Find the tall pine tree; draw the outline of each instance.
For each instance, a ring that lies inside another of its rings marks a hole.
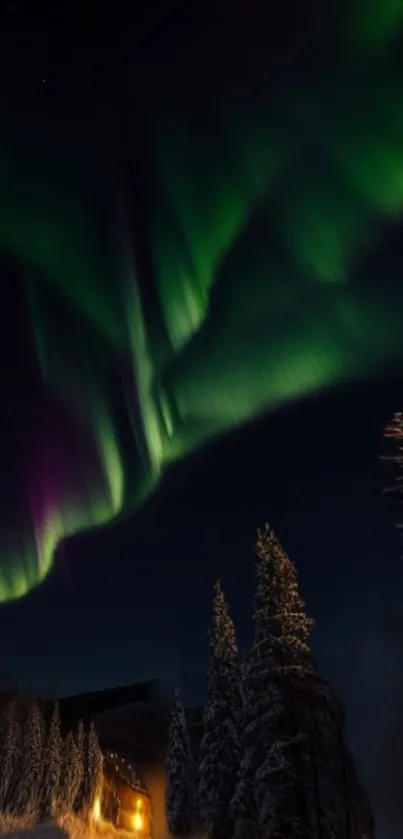
[[[68,813],[74,811],[77,800],[78,793],[82,783],[83,775],[82,761],[80,761],[78,748],[71,730],[67,735],[63,749],[63,757],[60,788],[60,796],[61,812]]]
[[[60,730],[60,720],[58,703],[55,703],[45,743],[44,755],[43,788],[43,812],[46,817],[53,817],[58,810],[63,752],[63,742]]]
[[[6,707],[4,714],[3,737],[0,749],[0,811],[4,812],[16,809],[16,795],[18,788],[18,770],[21,763],[21,754],[22,732],[16,700],[12,700]]]
[[[39,816],[41,807],[41,789],[43,770],[44,734],[44,720],[40,709],[37,703],[33,703],[29,709],[25,722],[23,734],[23,761],[21,771],[19,789],[19,806],[22,811],[30,811],[32,815]]]
[[[176,837],[189,836],[193,831],[195,816],[195,772],[184,708],[177,692],[176,694],[171,719],[167,760],[167,778],[166,805],[168,826],[171,834]]]
[[[97,793],[99,793],[102,781],[103,754],[100,747],[97,733],[93,722],[91,722],[90,728],[88,734],[88,754],[86,802],[86,807],[89,812],[92,810]]]
[[[219,839],[229,837],[232,833],[229,808],[236,784],[240,755],[239,732],[239,717],[241,705],[238,658],[234,626],[229,614],[227,604],[220,583],[217,582],[214,589],[210,635],[210,652],[208,670],[207,696],[204,713],[204,734],[201,745],[199,768],[198,803],[198,813],[199,825],[208,836]]]
[[[76,739],[77,755],[77,793],[75,802],[76,804],[77,810],[82,810],[85,804],[85,780],[87,769],[87,759],[85,745],[85,733],[83,720],[81,718],[78,723]]]
[[[263,834],[276,839],[286,836],[290,839],[300,839],[311,836],[310,821],[306,803],[304,753],[306,749],[306,733],[301,727],[298,712],[298,696],[306,681],[314,671],[308,640],[312,622],[305,614],[304,604],[299,595],[295,569],[281,547],[273,531],[267,524],[262,531],[258,531],[256,546],[257,562],[257,587],[254,604],[254,641],[244,672],[243,686],[245,701],[243,728],[243,752],[237,788],[231,806],[238,835]]]

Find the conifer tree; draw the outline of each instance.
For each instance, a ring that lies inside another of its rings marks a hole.
[[[77,792],[75,802],[77,809],[80,810],[83,808],[85,799],[85,780],[87,768],[87,765],[85,749],[85,731],[83,722],[81,718],[78,723],[76,739],[77,757],[77,769],[76,767],[77,775]]]
[[[254,605],[254,639],[251,652],[242,670],[244,709],[241,744],[242,754],[238,783],[231,805],[231,811],[235,820],[235,835],[242,836],[266,835],[274,839],[352,839],[365,834],[373,838],[373,823],[368,801],[360,788],[353,763],[346,747],[344,733],[344,717],[340,704],[315,666],[308,642],[312,622],[306,615],[303,602],[299,594],[295,569],[268,525],[257,536],[257,587]]]
[[[43,769],[44,731],[44,722],[41,711],[37,703],[33,703],[29,709],[25,723],[23,734],[23,757],[19,787],[19,807],[22,811],[29,810],[32,815],[39,815],[41,803],[41,788]]]
[[[43,790],[43,808],[45,817],[52,817],[57,811],[59,802],[60,782],[62,766],[63,744],[60,729],[60,720],[58,703],[55,704],[45,742],[44,755]]]
[[[234,626],[228,612],[227,604],[219,582],[217,582],[214,589],[210,635],[210,652],[208,670],[207,696],[204,713],[204,734],[201,745],[199,768],[198,803],[199,826],[210,837],[225,837],[231,835],[231,826],[229,818],[229,807],[235,788],[240,757],[240,749],[238,728],[241,703],[238,658]]]
[[[286,836],[293,839],[311,836],[306,804],[303,751],[306,745],[297,710],[297,696],[314,670],[308,640],[312,622],[305,614],[303,602],[299,595],[295,569],[281,547],[273,531],[267,526],[257,534],[257,587],[254,604],[254,641],[244,672],[245,715],[243,737],[243,753],[238,782],[231,808],[239,835],[262,833],[276,839]]]
[[[103,755],[100,747],[97,733],[93,722],[91,722],[90,728],[88,734],[88,752],[86,803],[87,810],[91,812],[97,792],[99,792],[102,780]]]
[[[167,760],[167,780],[166,803],[168,827],[173,836],[188,836],[192,831],[194,824],[194,809],[195,805],[194,796],[195,774],[185,713],[183,706],[178,694],[176,693],[171,720]]]
[[[84,722],[81,718],[78,723],[77,730],[76,742],[79,755],[82,764],[84,767],[85,736]]]
[[[63,749],[63,757],[60,788],[60,803],[62,812],[69,812],[74,810],[82,780],[83,773],[82,768],[82,761],[80,765],[78,748],[71,730],[67,735]]]
[[[18,769],[21,762],[21,727],[18,712],[17,703],[13,700],[6,706],[4,717],[3,739],[0,750],[1,773],[0,778],[0,811],[5,812],[13,808],[15,804],[16,795],[18,784]]]

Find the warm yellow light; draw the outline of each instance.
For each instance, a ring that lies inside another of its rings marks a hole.
[[[92,813],[92,817],[94,821],[98,821],[100,819],[101,815],[101,803],[100,796],[96,796],[93,806]]]
[[[133,827],[135,831],[141,832],[144,826],[144,819],[142,814],[138,812],[136,812],[133,817],[132,820]]]

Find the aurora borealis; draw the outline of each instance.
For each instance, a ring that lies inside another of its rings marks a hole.
[[[51,77],[15,108],[15,93],[6,106],[9,115],[0,139],[0,251],[12,269],[30,336],[18,375],[21,383],[30,380],[26,397],[12,374],[7,379],[7,413],[2,445],[15,463],[15,477],[1,512],[0,600],[22,597],[49,573],[59,542],[82,529],[102,525],[135,509],[158,485],[165,468],[210,439],[266,411],[338,383],[366,377],[403,358],[403,286],[399,269],[372,259],[388,226],[397,224],[403,208],[403,64],[400,35],[403,18],[403,2],[331,4],[327,22],[312,8],[317,30],[308,25],[281,50],[271,48],[279,34],[261,26],[261,43],[251,45],[251,32],[239,20],[223,39],[179,51],[170,64],[155,62],[155,44],[135,61],[128,48],[121,77],[115,70],[102,103],[92,96],[91,78],[80,77],[81,99],[53,90]],[[23,411],[26,421],[10,437],[6,433]],[[242,44],[242,85],[237,67]]]

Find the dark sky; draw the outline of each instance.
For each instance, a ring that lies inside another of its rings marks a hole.
[[[389,604],[400,602],[400,542],[394,526],[399,511],[394,502],[382,495],[382,488],[392,475],[378,457],[387,447],[382,438],[383,428],[401,399],[401,382],[392,380],[332,391],[286,408],[216,442],[169,471],[155,495],[127,521],[73,539],[60,549],[57,567],[45,584],[22,601],[1,608],[0,619],[3,623],[4,659],[21,679],[63,693],[121,683],[146,676],[181,672],[193,699],[199,695],[212,583],[220,575],[230,600],[242,648],[249,639],[250,602],[253,589],[253,543],[255,528],[267,520],[273,525],[298,568],[308,607],[317,620],[314,645],[331,677],[348,687],[338,662],[348,654],[343,645],[360,640],[358,654],[368,655],[361,645],[361,632],[380,634],[383,612]],[[141,650],[132,651],[133,638],[141,637]]]
[[[0,666],[7,679],[16,679],[22,687],[58,696],[158,677],[170,684],[180,677],[188,701],[197,702],[202,697],[211,591],[215,578],[220,577],[228,596],[242,651],[247,648],[251,632],[250,610],[254,583],[252,545],[256,528],[269,520],[297,567],[309,612],[318,622],[312,642],[321,667],[346,703],[349,738],[383,824],[393,825],[380,839],[392,839],[403,821],[398,780],[402,769],[403,640],[385,635],[382,626],[387,607],[400,608],[403,585],[400,539],[394,526],[399,512],[394,502],[381,493],[391,474],[378,458],[386,449],[382,431],[395,410],[403,409],[403,369],[386,378],[348,386],[288,406],[218,440],[168,472],[155,496],[127,521],[75,538],[60,548],[55,569],[43,585],[20,602],[0,607]],[[52,51],[47,51],[35,66],[48,70]],[[2,358],[9,339],[5,334]]]
[[[211,587],[219,575],[227,592],[238,629],[240,646],[245,649],[250,635],[250,603],[253,590],[253,541],[256,528],[267,519],[274,527],[297,566],[310,613],[317,619],[314,647],[326,671],[348,697],[360,685],[364,674],[349,670],[352,655],[363,664],[369,687],[377,643],[381,643],[383,614],[388,605],[399,604],[402,567],[399,557],[400,543],[394,525],[399,512],[393,501],[381,495],[390,474],[378,455],[386,449],[381,432],[394,407],[399,407],[401,388],[399,380],[341,389],[284,409],[207,447],[189,460],[173,467],[152,499],[132,517],[105,530],[76,537],[60,550],[57,567],[45,584],[27,598],[0,609],[5,667],[21,680],[61,694],[122,683],[154,675],[175,677],[180,672],[192,700],[201,694]],[[374,690],[380,674],[375,674]]]

